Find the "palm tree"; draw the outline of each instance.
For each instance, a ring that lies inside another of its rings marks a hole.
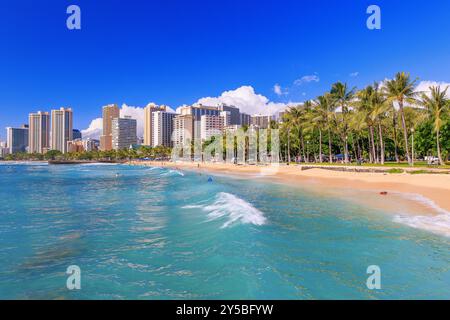
[[[374,87],[370,85],[357,93],[358,100],[356,104],[357,106],[358,116],[362,118],[362,120],[366,123],[369,133],[369,151],[371,163],[372,162],[378,163],[378,158],[376,153],[374,135],[374,123],[372,115],[374,108],[373,103]]]
[[[349,162],[348,136],[349,129],[348,120],[349,106],[354,97],[354,88],[349,90],[346,83],[338,82],[332,85],[331,94],[333,98],[336,108],[341,108],[343,126],[341,134],[341,137],[344,143],[344,158],[345,164]]]
[[[428,110],[430,118],[434,120],[434,130],[436,134],[437,150],[438,157],[440,165],[444,165],[444,162],[442,158],[440,146],[440,130],[443,124],[443,116],[448,109],[450,105],[450,99],[447,98],[447,93],[448,87],[442,91],[439,86],[433,86],[429,88],[431,92],[430,95],[422,94],[420,103]]]
[[[359,92],[358,93],[359,100],[358,103],[358,111],[363,112],[365,116],[364,120],[367,124],[369,132],[370,153],[374,162],[384,164],[385,158],[382,119],[383,115],[388,111],[389,106],[386,102],[386,98],[382,92],[378,83],[375,83],[371,86],[369,86]],[[374,138],[376,127],[378,130],[379,150],[380,152],[379,157],[375,145],[375,136]]]
[[[410,155],[408,143],[408,131],[406,125],[404,111],[404,104],[414,104],[416,101],[415,97],[416,95],[415,88],[415,84],[417,80],[411,81],[409,74],[404,72],[400,72],[396,74],[394,79],[386,82],[386,86],[384,89],[387,96],[387,101],[390,103],[398,102],[399,110],[401,117],[406,154],[408,162],[411,166],[412,162],[412,159]]]
[[[289,112],[291,119],[292,124],[292,128],[295,128],[298,134],[299,146],[299,152],[306,163],[308,161],[305,150],[304,134],[306,115],[312,108],[312,101],[307,101],[300,105],[290,109]]]
[[[315,122],[319,124],[319,160],[321,164],[323,160],[322,157],[322,129],[327,130],[328,132],[328,139],[329,157],[329,161],[331,164],[333,160],[332,157],[332,147],[331,136],[332,122],[333,112],[331,106],[331,98],[329,93],[326,93],[322,96],[318,97],[315,103],[315,108],[314,108],[316,115],[311,121]]]
[[[386,99],[384,94],[382,93],[378,83],[375,83],[374,87],[373,102],[372,100],[373,106],[372,117],[373,121],[377,124],[378,128],[380,147],[380,162],[383,166],[385,162],[385,148],[383,134],[383,127],[382,125],[383,119],[387,112],[390,107],[388,103],[386,103]]]
[[[287,111],[283,117],[283,128],[287,133],[287,164],[289,165],[291,161],[290,152],[291,152],[290,147],[290,136],[292,127],[295,126],[296,121],[295,114],[296,113],[292,111],[296,108],[292,108]]]

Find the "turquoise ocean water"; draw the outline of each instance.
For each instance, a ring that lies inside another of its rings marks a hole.
[[[431,298],[450,299],[450,238],[395,222],[390,213],[368,208],[345,199],[311,193],[304,189],[268,183],[259,180],[238,179],[216,176],[208,183],[208,175],[168,169],[114,165],[49,166],[36,164],[0,164],[0,299],[427,299]],[[81,290],[69,291],[66,287],[66,267],[77,264],[81,269]],[[368,265],[378,265],[381,269],[382,289],[373,291],[366,288]]]

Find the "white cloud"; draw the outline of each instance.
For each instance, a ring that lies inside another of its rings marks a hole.
[[[280,85],[279,84],[275,84],[273,88],[273,89],[275,93],[275,94],[279,95],[283,95],[282,89]]]
[[[352,77],[358,77],[359,76],[359,72],[353,72],[352,74],[351,72],[349,76]]]
[[[280,111],[284,110],[289,104],[271,102],[268,98],[262,95],[255,93],[254,88],[250,86],[242,86],[236,89],[224,92],[218,97],[208,97],[199,99],[197,103],[207,106],[216,106],[220,104],[225,104],[234,106],[239,108],[241,112],[252,115],[256,114],[273,115]],[[295,103],[289,103],[290,105]]]
[[[430,87],[435,86],[440,87],[440,88],[443,92],[448,86],[449,88],[447,91],[447,97],[450,98],[450,83],[443,82],[429,81],[421,81],[418,85],[415,90],[417,92],[428,94],[430,93]]]
[[[129,116],[132,118],[137,120],[137,136],[139,137],[143,137],[144,127],[144,108],[129,106],[125,104],[123,104],[120,111],[120,116],[122,117]]]
[[[103,125],[102,118],[97,118],[93,120],[92,120],[88,128],[81,131],[83,139],[89,138],[94,139],[99,139],[99,138],[102,133],[102,129]]]
[[[144,108],[140,107],[128,106],[127,104],[123,104],[120,110],[120,117],[129,116],[132,118],[137,120],[137,133],[138,137],[143,137],[144,129]],[[103,125],[102,118],[97,118],[92,121],[87,129],[81,131],[83,136],[83,139],[86,138],[98,139],[102,133]],[[169,107],[166,109],[170,112],[174,112],[174,110]]]
[[[278,96],[287,95],[289,94],[289,90],[286,88],[284,88],[278,84],[275,84],[273,88],[274,93],[278,95]]]
[[[305,83],[315,82],[319,82],[320,80],[319,76],[316,74],[312,75],[306,75],[294,81],[294,85],[300,86],[301,85]]]

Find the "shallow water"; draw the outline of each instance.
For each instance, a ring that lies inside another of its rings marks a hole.
[[[369,208],[346,199],[262,181],[214,177],[210,183],[207,175],[170,169],[106,165],[49,166],[42,164],[0,164],[0,298],[5,299],[388,299],[450,299],[450,238],[411,227],[401,221],[395,221],[393,213]],[[66,287],[66,267],[77,264],[81,269],[81,290],[69,291]],[[379,265],[382,273],[382,289],[373,291],[366,288],[368,265]]]

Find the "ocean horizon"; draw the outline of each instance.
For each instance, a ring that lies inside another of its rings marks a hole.
[[[300,188],[256,179],[238,179],[226,176],[167,168],[104,164],[50,166],[43,163],[4,163],[0,165],[0,261],[0,299],[293,299],[450,299],[450,249],[448,236],[411,226],[413,222],[387,209],[374,208],[362,201],[353,201],[358,194],[353,193],[347,197],[309,190],[308,186]],[[367,286],[367,268],[373,265],[379,266],[382,274],[381,290],[370,290]],[[68,290],[66,269],[74,264],[81,269],[81,290]]]

